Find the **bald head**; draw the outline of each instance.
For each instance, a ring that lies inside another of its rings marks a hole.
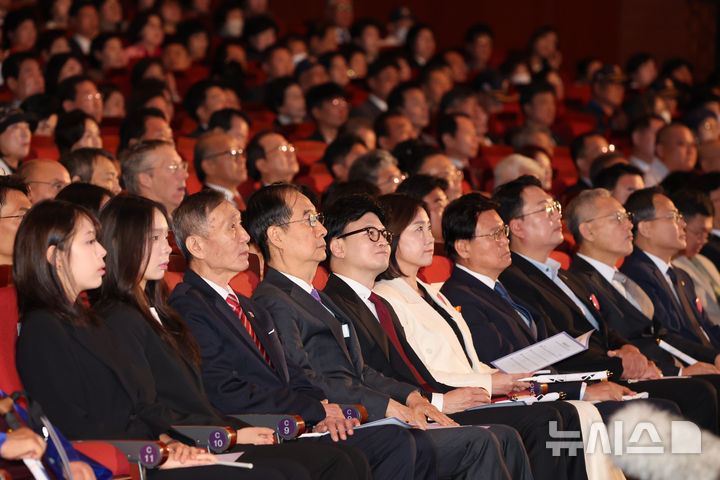
[[[670,124],[660,129],[657,134],[656,145],[656,153],[658,157],[668,168],[671,172],[678,171],[690,171],[694,168],[697,158],[697,150],[694,137],[690,129],[681,124]]]
[[[70,175],[63,165],[54,160],[44,159],[35,159],[22,163],[18,170],[18,174],[28,186],[28,197],[33,204],[48,199],[54,199],[58,192],[71,183]]]

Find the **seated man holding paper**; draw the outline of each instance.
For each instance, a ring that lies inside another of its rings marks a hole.
[[[253,299],[271,314],[279,337],[291,362],[299,366],[312,385],[326,393],[331,402],[364,404],[371,421],[391,417],[419,426],[408,430],[417,444],[417,462],[437,460],[437,472],[420,472],[415,478],[425,478],[434,474],[442,477],[465,478],[510,478],[497,438],[488,430],[480,428],[427,428],[427,417],[443,426],[457,426],[454,422],[427,401],[415,386],[387,378],[365,364],[355,331],[349,320],[325,294],[319,292],[311,285],[319,263],[325,259],[325,229],[322,224],[323,217],[307,197],[296,186],[289,184],[272,184],[257,191],[249,198],[244,218],[247,230],[262,252],[270,269],[253,295]]]
[[[621,204],[604,189],[585,190],[569,204],[566,220],[569,229],[575,239],[578,250],[569,270],[593,290],[600,306],[599,312],[608,326],[630,341],[637,347],[662,370],[664,375],[680,375],[715,374],[720,373],[714,365],[720,362],[716,351],[668,330],[655,318],[653,302],[639,285],[615,268],[621,259],[633,252],[632,215],[627,213]],[[678,366],[673,356],[658,345],[657,339],[685,353],[685,358],[677,358],[684,363]],[[658,232],[652,238],[662,241],[662,232]]]
[[[504,287],[530,311],[534,319],[543,319],[549,335],[563,331],[575,337],[592,330],[588,350],[568,358],[556,366],[561,369],[580,371],[609,370],[615,372],[615,381],[622,379],[633,380],[632,388],[637,391],[647,391],[651,396],[675,401],[686,417],[701,426],[716,432],[718,428],[717,393],[713,385],[703,379],[670,379],[666,381],[652,381],[662,375],[659,369],[623,337],[607,326],[599,312],[600,306],[596,294],[573,275],[561,269],[559,263],[550,258],[550,253],[563,241],[560,205],[541,188],[539,181],[532,176],[524,176],[500,187],[492,198],[500,204],[498,212],[503,221],[509,225],[512,264],[498,277]]]
[[[548,331],[544,321],[533,317],[529,310],[512,299],[498,278],[511,262],[507,228],[496,211],[498,204],[477,193],[470,193],[456,200],[446,207],[443,218],[443,234],[447,255],[456,262],[450,277],[440,290],[462,314],[468,324],[479,358],[487,363],[548,338]],[[605,382],[587,386],[579,381],[559,384],[551,384],[551,390],[559,388],[566,393],[569,399],[600,400],[619,400],[629,390],[612,383]],[[532,370],[543,368],[585,349],[571,341],[570,350],[563,354],[559,344],[547,349],[547,353],[558,356],[535,365],[525,367]]]

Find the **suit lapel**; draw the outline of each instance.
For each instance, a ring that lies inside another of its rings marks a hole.
[[[277,270],[270,268],[266,276],[266,280],[271,284],[276,286],[284,291],[301,307],[307,312],[310,317],[322,321],[331,332],[335,338],[338,344],[351,362],[353,358],[348,350],[345,340],[342,333],[341,324],[342,320],[332,316],[338,314],[339,310],[327,296],[321,296],[323,303],[322,305],[304,290]],[[335,310],[331,309],[335,306]],[[327,310],[330,309],[333,313]]]
[[[476,294],[484,297],[492,303],[493,307],[497,309],[512,322],[521,329],[529,342],[533,343],[537,341],[529,327],[514,308],[494,290],[490,288],[478,279],[459,268],[454,267],[453,275],[456,275],[459,283],[466,285]]]
[[[388,338],[378,321],[365,304],[349,286],[335,275],[331,275],[324,291],[328,293],[336,292],[335,299],[348,307],[343,311],[357,319],[357,323],[367,330],[384,354],[387,359],[389,359],[389,351]]]
[[[270,368],[257,347],[246,328],[242,324],[239,318],[223,298],[192,270],[188,270],[185,275],[184,280],[199,290],[207,299],[209,303],[215,310],[219,319],[247,345],[249,351],[252,351],[254,355]],[[287,379],[287,368],[285,364],[284,358],[280,361],[276,354],[272,356],[266,344],[269,342],[263,342],[263,336],[259,336],[261,331],[254,320],[254,312],[252,318],[247,312],[241,295],[237,295],[241,305],[264,347],[269,354],[274,366],[282,365],[285,376]]]

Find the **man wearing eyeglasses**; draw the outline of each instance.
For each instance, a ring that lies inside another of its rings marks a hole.
[[[44,200],[53,199],[63,188],[71,183],[71,179],[67,170],[60,162],[46,159],[35,159],[22,163],[17,173],[28,187],[28,197],[33,205]]]
[[[169,215],[180,204],[186,193],[185,187],[188,176],[187,164],[176,151],[174,143],[164,140],[143,140],[133,145],[123,152],[121,157],[122,175],[126,190],[130,193],[142,196],[163,204]]]
[[[12,265],[14,242],[17,230],[25,214],[31,207],[31,203],[27,196],[27,188],[16,176],[0,176],[0,265]],[[4,280],[0,275],[0,283]]]
[[[593,291],[600,306],[600,313],[605,323],[631,342],[659,367],[665,375],[718,374],[714,365],[717,353],[667,330],[655,320],[653,302],[639,285],[616,268],[618,262],[633,251],[632,216],[604,189],[585,190],[569,204],[566,216],[568,227],[575,239],[578,249],[569,270]],[[704,360],[690,366],[678,366],[670,354],[659,348],[655,338],[659,338],[699,360]]]
[[[296,157],[294,145],[288,142],[286,138],[279,134],[271,131],[265,131],[259,133],[252,138],[247,147],[247,168],[249,176],[256,182],[242,195],[246,197],[253,191],[265,185],[269,185],[276,182],[291,182],[299,170],[299,164]]]
[[[314,288],[312,284],[319,263],[326,259],[326,230],[322,224],[322,217],[309,200],[294,185],[278,184],[265,187],[257,192],[249,199],[244,223],[252,239],[261,250],[270,268],[252,298],[272,315],[277,332],[286,349],[287,358],[300,367],[313,386],[324,391],[331,403],[361,403],[367,409],[369,421],[394,416],[424,429],[428,417],[444,426],[456,424],[424,398],[416,386],[385,377],[365,363],[355,330],[350,319],[328,296]],[[425,431],[411,428],[410,433],[416,444],[415,478],[425,478],[429,471],[441,477],[459,475],[463,478],[480,478],[489,455],[502,462],[488,443],[488,432],[478,433],[478,429],[433,429]],[[435,462],[437,450],[437,472]]]
[[[214,131],[202,135],[194,146],[194,164],[197,177],[203,184],[204,188],[214,189],[223,193],[227,200],[240,210],[245,210],[245,204],[237,189],[247,178],[246,159],[245,152],[240,146],[238,141],[226,134]]]
[[[720,328],[710,321],[695,293],[693,281],[685,271],[677,267],[671,266],[671,258],[686,247],[686,223],[672,201],[656,187],[635,192],[628,199],[626,207],[634,216],[635,249],[625,260],[620,270],[634,281],[645,291],[652,301],[654,308],[654,318],[662,327],[687,339],[717,352],[720,347]],[[714,365],[720,368],[720,357],[715,357]]]
[[[512,297],[520,301],[531,313],[534,318],[544,320],[549,336],[564,331],[575,337],[592,330],[588,349],[556,364],[558,369],[573,371],[610,370],[613,374],[613,381],[607,382],[610,395],[614,395],[626,389],[624,381],[629,379],[640,380],[629,385],[635,392],[647,391],[650,396],[675,401],[686,417],[699,425],[712,431],[718,431],[718,408],[714,386],[704,380],[686,379],[673,379],[671,383],[664,381],[652,381],[662,376],[657,367],[625,338],[607,326],[601,313],[602,307],[592,286],[583,284],[576,276],[560,268],[560,263],[549,257],[553,250],[563,241],[560,205],[540,187],[539,181],[533,177],[524,176],[499,188],[492,197],[500,204],[498,214],[510,226],[510,244],[512,264],[498,277]]]

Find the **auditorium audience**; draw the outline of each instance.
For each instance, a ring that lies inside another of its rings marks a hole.
[[[403,282],[417,294],[416,272],[443,283],[455,262],[468,262],[446,245],[442,227],[444,210],[453,200],[467,206],[483,192],[496,192],[497,212],[509,227],[512,264],[498,275],[518,303],[526,303],[533,322],[574,336],[595,327],[588,352],[566,360],[577,370],[594,368],[613,371],[618,378],[693,375],[688,388],[664,389],[651,380],[642,383],[653,397],[672,398],[689,419],[717,431],[719,406],[710,397],[717,391],[720,341],[720,75],[662,50],[642,51],[625,36],[620,43],[626,59],[562,47],[577,40],[565,26],[530,24],[530,29],[496,37],[499,25],[468,22],[454,26],[457,38],[445,38],[448,28],[437,20],[450,5],[436,4],[429,19],[405,5],[394,6],[388,18],[357,17],[353,0],[328,0],[317,19],[307,9],[291,22],[268,1],[145,0],[123,5],[116,0],[49,0],[36,5],[0,5],[3,19],[0,101],[0,265],[12,265],[12,254],[36,263],[20,265],[20,316],[39,317],[65,336],[91,337],[96,311],[87,310],[85,289],[97,283],[103,248],[92,243],[95,219],[124,190],[165,213],[159,233],[172,232],[168,220],[185,198],[205,189],[220,194],[221,205],[242,211],[253,194],[278,181],[303,190],[296,197],[328,212],[350,194],[392,195],[383,201],[413,197],[428,248],[410,262],[401,247],[408,242],[407,223],[387,214],[361,235],[327,238],[329,262],[317,269],[316,286],[342,283],[327,268],[342,261],[332,249],[360,240],[390,249],[390,265],[405,261],[408,276],[378,283]],[[187,267],[175,250],[169,266],[160,261],[150,290],[133,285],[134,306],[168,362],[193,374],[199,365],[190,340],[190,333],[161,299],[147,297],[157,285],[174,286]],[[348,478],[366,478],[379,461],[350,450],[334,449],[327,463],[294,457],[297,476],[264,461],[257,472],[234,472],[242,478],[319,478],[357,466]],[[141,271],[135,260],[155,262],[144,240],[153,225],[127,228],[128,258],[108,244],[108,258]],[[264,264],[279,265],[253,238],[251,267],[234,271],[233,286],[245,285],[249,297],[265,274]],[[389,336],[381,345],[402,378],[432,396],[419,379],[440,368],[431,360],[412,372]],[[447,338],[464,371],[480,368],[466,347],[462,327]],[[653,341],[657,336],[700,361],[693,366],[677,363]],[[506,244],[499,229],[474,239],[486,257]],[[533,335],[529,329],[511,327],[497,345],[527,346],[513,341]],[[498,479],[528,474],[506,454]],[[69,403],[51,394],[46,409],[66,416]],[[411,465],[431,478],[438,473],[427,458]],[[463,317],[433,301],[423,303],[440,316]],[[64,239],[48,253],[49,227]],[[13,244],[18,228],[40,237]],[[626,275],[625,283],[599,281],[609,272]],[[428,342],[442,337],[443,322],[428,330]],[[640,302],[627,298],[634,282],[644,293]],[[25,350],[22,357],[41,373],[43,365]],[[179,362],[173,344],[187,347],[187,359]],[[502,298],[503,321],[517,319]],[[198,383],[192,397],[210,408]],[[309,410],[320,424],[318,401],[313,398]],[[92,405],[93,414],[115,415],[101,405]],[[13,280],[7,266],[0,275],[3,286]],[[189,447],[171,453],[172,460],[191,454]],[[31,291],[25,280],[45,271]],[[509,448],[508,437],[495,433],[501,449]],[[85,268],[69,255],[82,249]],[[494,313],[499,296],[483,298]],[[185,475],[153,470],[150,477]],[[159,438],[143,425],[144,438]],[[50,302],[49,291],[66,293]],[[421,438],[418,452],[431,452]],[[281,225],[285,233],[303,225]],[[395,239],[381,232],[383,221]],[[561,224],[561,207],[570,208]],[[488,394],[498,386],[488,381]]]

